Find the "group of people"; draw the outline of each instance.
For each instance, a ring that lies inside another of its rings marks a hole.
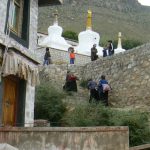
[[[46,51],[44,57],[43,67],[45,65],[53,64],[52,63],[52,61],[50,52],[48,47],[47,46]],[[71,46],[68,50],[68,51],[70,55],[70,64],[74,64],[75,62],[75,57],[74,48],[72,47]]]
[[[110,56],[114,54],[114,49],[111,39],[110,41],[109,39],[108,44],[103,50],[103,57]]]
[[[87,87],[90,93],[89,102],[90,104],[93,100],[94,101],[97,103],[100,101],[106,106],[108,106],[109,105],[108,100],[108,94],[110,90],[111,92],[111,88],[108,82],[105,78],[105,75],[102,75],[100,80],[98,84],[94,81],[91,79],[88,80],[88,82]],[[78,92],[77,91],[77,84],[76,82],[78,79],[74,74],[69,71],[67,71],[66,79],[65,81],[65,85],[63,86],[63,90],[68,91]]]
[[[110,105],[108,103],[108,94],[111,89],[110,85],[109,85],[107,80],[106,80],[104,75],[102,75],[100,80],[98,84],[94,81],[91,79],[88,81],[88,85],[87,86],[90,92],[89,104],[90,102],[91,104],[92,100],[96,100],[94,101],[98,102],[100,101],[106,106]]]
[[[114,54],[114,49],[111,39],[110,41],[109,39],[108,44],[103,50],[103,57],[110,56]],[[97,50],[96,45],[95,43],[91,49],[91,61],[94,61],[98,59],[98,54],[97,56],[98,51]]]
[[[110,56],[114,54],[114,49],[111,39],[110,41],[109,39],[108,44],[103,50],[103,57]],[[49,49],[47,46],[46,51],[44,57],[44,61],[43,65],[48,65],[52,63],[52,61]],[[98,59],[98,54],[97,56],[98,51],[97,50],[96,45],[95,43],[91,49],[91,61],[94,61]],[[69,53],[70,60],[70,64],[74,64],[75,62],[75,52],[73,47],[69,47],[68,51]]]

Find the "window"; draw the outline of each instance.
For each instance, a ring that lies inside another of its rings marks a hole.
[[[22,22],[23,16],[22,17],[23,13],[23,0],[11,0],[10,4],[9,17],[9,26],[11,30],[12,31],[19,36],[21,35]]]
[[[12,26],[15,31],[18,32],[19,16],[20,10],[20,1],[18,0],[19,1],[15,0],[14,3],[14,13],[13,11],[14,14],[13,15]]]
[[[24,46],[28,48],[29,46],[29,35],[30,17],[30,0],[8,0],[7,7],[7,11],[5,27],[5,32],[6,34],[10,33],[10,37],[14,39],[19,43]],[[8,32],[9,31],[11,32]]]

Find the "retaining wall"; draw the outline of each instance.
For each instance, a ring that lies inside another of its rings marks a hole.
[[[145,106],[150,106],[150,91],[149,93],[150,85],[150,44],[146,44],[131,50],[109,57],[103,58],[91,63],[86,64],[83,69],[83,73],[82,76],[85,80],[91,78],[92,78],[97,81],[99,80],[102,74],[106,75],[106,77],[108,80],[113,90],[110,94],[110,100],[111,104],[117,106],[117,107],[147,105]]]
[[[7,128],[0,128],[0,141],[3,143],[7,143],[19,149],[20,150],[129,150],[129,134],[128,127],[94,127],[92,128]]]

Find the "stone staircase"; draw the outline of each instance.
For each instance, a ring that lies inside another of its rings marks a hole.
[[[66,98],[62,100],[67,104],[67,106],[70,108],[72,108],[76,106],[77,105],[85,104],[88,103],[89,95],[89,91],[87,89],[83,88],[78,84],[80,84],[78,80],[77,83],[78,91],[76,92],[66,92],[67,94]]]

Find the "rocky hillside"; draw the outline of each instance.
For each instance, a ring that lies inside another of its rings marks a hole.
[[[57,9],[58,9],[59,15],[59,23],[64,29],[65,30],[71,30],[79,33],[81,31],[85,30],[86,19],[87,11],[88,8],[91,8],[93,12],[93,30],[97,31],[101,36],[101,41],[103,42],[109,39],[111,39],[115,40],[117,38],[117,34],[120,30],[124,35],[123,39],[133,39],[140,40],[144,42],[145,42],[149,41],[150,37],[150,7],[148,7],[140,5],[137,0],[88,0],[90,1],[84,0],[64,0],[64,4],[59,6],[43,7],[39,8],[39,32],[42,32],[47,33],[47,30],[48,26],[53,24],[53,12]]]

